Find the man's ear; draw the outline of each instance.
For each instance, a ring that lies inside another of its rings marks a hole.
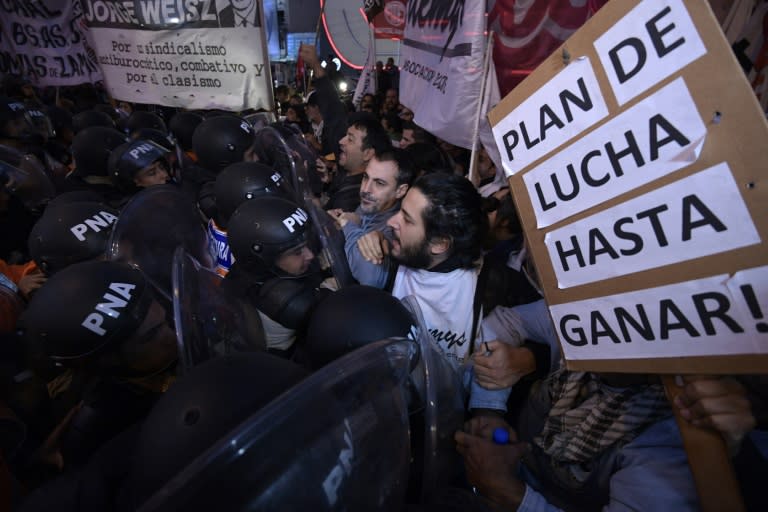
[[[405,195],[407,192],[409,188],[408,184],[403,184],[399,185],[396,189],[396,198],[398,199],[402,199]]]
[[[362,154],[365,162],[369,162],[375,155],[375,150],[372,148],[367,148],[362,151]]]
[[[438,256],[443,255],[449,251],[451,247],[451,239],[448,237],[439,237],[432,240],[429,244],[430,253],[434,256]]]

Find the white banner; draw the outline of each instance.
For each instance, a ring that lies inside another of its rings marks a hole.
[[[120,1],[110,0],[82,0],[90,41],[96,52],[107,88],[115,99],[193,109],[218,108],[237,111],[252,108],[272,109],[272,89],[262,21],[262,9],[260,0],[232,2],[225,0],[216,0],[175,2],[163,0]]]
[[[375,59],[375,43],[372,28],[369,35],[368,52],[365,65],[361,72],[352,100],[356,108],[360,105],[362,98],[365,94],[376,94]]]
[[[34,2],[30,1],[0,1],[0,72],[23,76],[39,86],[63,86],[95,82],[103,79],[93,51],[88,48],[80,28],[82,9],[79,1],[65,0],[39,0]]]
[[[760,238],[727,163],[723,162],[710,168],[607,209],[591,216],[545,234],[545,242],[561,289],[607,279],[732,250],[760,243]]]
[[[483,61],[485,41],[485,2],[481,0],[448,0],[437,2],[430,0],[409,0],[407,4],[406,24],[400,59],[400,102],[412,110],[416,124],[452,144],[466,148],[472,148],[472,138],[483,76]]]
[[[728,275],[719,275],[702,279],[552,306],[550,310],[554,324],[559,334],[566,360],[653,358],[768,353],[766,313],[768,313],[768,267],[763,266],[737,272],[731,279]]]

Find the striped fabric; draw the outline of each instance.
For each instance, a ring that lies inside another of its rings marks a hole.
[[[579,463],[588,461],[615,444],[624,445],[641,433],[643,429],[672,414],[661,384],[650,384],[619,388],[608,386],[595,373],[561,371],[550,376],[548,384],[553,405],[540,434],[534,442],[556,461],[567,463]]]

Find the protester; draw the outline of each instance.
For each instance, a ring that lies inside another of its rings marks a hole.
[[[413,180],[414,174],[413,164],[402,150],[395,149],[375,155],[366,167],[359,190],[361,205],[352,213],[337,209],[328,211],[337,221],[345,234],[345,251],[352,275],[360,284],[384,288],[392,272],[391,266],[388,261],[379,264],[368,261],[360,252],[358,241],[366,234],[384,229],[389,218],[395,214],[399,208],[400,201],[405,195]]]

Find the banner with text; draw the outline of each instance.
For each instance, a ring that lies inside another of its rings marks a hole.
[[[81,30],[81,23],[83,14],[80,2],[69,0],[40,0],[35,2],[7,1],[0,2],[0,73],[20,75],[39,86],[64,86],[95,82],[102,79],[101,71],[93,52],[88,46]]]
[[[169,2],[165,0],[82,0],[85,22],[89,28],[88,36],[103,72],[106,86],[112,96],[121,100],[195,109],[218,108],[237,111],[249,108],[272,109],[272,90],[263,23],[263,12],[260,0],[231,2],[227,0],[205,0],[190,2]]]
[[[447,0],[439,3],[429,0],[408,0],[406,7],[406,23],[400,58],[400,102],[412,110],[416,124],[452,144],[471,149],[478,104],[483,78],[483,60],[486,42],[485,29],[485,2],[480,0]]]
[[[759,164],[768,160],[768,125],[746,79],[705,0],[634,0],[608,3],[489,114],[494,135],[569,368],[596,371],[653,372],[755,372],[768,366],[768,191],[768,178]]]

